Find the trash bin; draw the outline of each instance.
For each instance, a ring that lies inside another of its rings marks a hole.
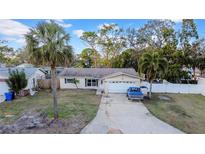
[[[11,92],[7,92],[5,93],[6,101],[12,101],[13,93]]]
[[[12,91],[11,90],[12,96],[12,100],[15,99],[15,93]]]

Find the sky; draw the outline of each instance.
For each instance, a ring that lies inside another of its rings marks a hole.
[[[75,53],[79,53],[86,47],[86,43],[81,40],[80,37],[84,31],[97,31],[101,25],[105,24],[114,23],[118,24],[118,26],[125,29],[129,27],[135,28],[139,28],[143,26],[149,20],[143,19],[78,19],[74,20],[74,19],[70,20],[55,19],[55,22],[64,27],[67,33],[69,33],[71,37],[70,43],[73,47]],[[7,45],[16,49],[21,48],[25,46],[24,34],[29,33],[29,29],[35,27],[39,22],[44,20],[30,19],[8,20],[2,20],[4,19],[0,20],[0,40],[6,40],[8,41]],[[194,20],[197,26],[197,29],[200,37],[205,37],[205,20],[200,19],[202,20]],[[172,21],[176,22],[175,29],[178,31],[181,27],[181,21],[183,20],[177,19],[176,19]],[[47,21],[46,18],[45,21]]]

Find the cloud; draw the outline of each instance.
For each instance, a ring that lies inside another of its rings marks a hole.
[[[16,42],[23,45],[26,45],[26,40],[23,38],[19,38],[15,40],[17,41]]]
[[[101,24],[97,26],[98,29],[102,29],[104,25],[105,26],[109,26],[111,24],[105,23],[103,24]]]
[[[80,29],[78,30],[73,30],[73,35],[74,33],[77,37],[81,37],[84,31],[85,30]]]
[[[181,23],[182,21],[182,19],[171,19],[173,22],[177,23]]]
[[[108,26],[116,23],[105,23],[98,25],[97,29],[98,27],[98,29],[102,29],[104,25],[105,26]]]
[[[102,29],[104,25],[105,26],[116,25],[115,28],[115,29],[119,29],[118,25],[115,24],[117,23],[103,23],[105,24],[101,24],[97,26],[98,29]]]
[[[18,44],[25,45],[25,42],[24,35],[30,31],[29,29],[30,27],[14,20],[6,20],[2,19],[1,21],[0,19],[0,34],[1,34],[5,37],[4,40],[7,40],[9,42],[13,42]]]
[[[60,23],[58,23],[59,25],[65,28],[73,27],[72,26],[72,24]]]
[[[16,36],[21,37],[28,32],[29,32],[29,28],[31,27],[28,27],[28,26],[16,21],[12,20],[7,20],[1,19],[0,22],[0,34],[2,34],[8,36]]]
[[[57,22],[62,22],[63,23],[64,22],[63,19],[53,19]]]
[[[72,27],[72,24],[66,23],[65,23],[63,19],[52,19],[54,22],[63,27],[66,28]],[[50,22],[49,18],[48,20],[47,18],[46,22]]]
[[[26,42],[24,37],[6,37],[2,39],[8,41],[8,43],[14,43],[12,42],[17,43],[21,45],[26,45]]]

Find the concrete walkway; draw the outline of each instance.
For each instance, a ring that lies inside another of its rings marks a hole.
[[[96,116],[81,132],[81,133],[90,134],[99,134],[114,133],[137,134],[177,134],[184,133],[179,130],[160,120],[153,116],[141,102],[135,102],[129,101],[125,95],[126,94],[109,94],[109,96],[107,97],[103,96],[101,102],[98,112]]]

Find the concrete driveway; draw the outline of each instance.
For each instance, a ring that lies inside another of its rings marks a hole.
[[[153,116],[141,102],[135,102],[129,101],[125,95],[126,94],[109,94],[109,96],[108,97],[102,96],[102,98],[100,106],[98,112],[96,116],[81,132],[81,133],[90,134],[99,134],[114,133],[137,134],[179,134],[184,133],[179,130],[168,124],[160,120]]]

